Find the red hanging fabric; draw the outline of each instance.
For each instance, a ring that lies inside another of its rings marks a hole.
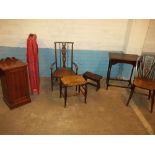
[[[30,86],[32,94],[36,93],[39,94],[40,83],[39,72],[39,64],[38,55],[38,51],[37,36],[34,34],[30,34],[27,40],[27,58],[28,68],[29,76]]]

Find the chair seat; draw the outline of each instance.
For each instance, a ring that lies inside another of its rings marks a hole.
[[[66,76],[62,78],[61,79],[62,82],[64,86],[73,86],[86,84],[88,82],[82,77],[84,76],[78,75],[75,75],[71,76]]]
[[[69,68],[58,68],[53,74],[54,77],[59,78],[70,75],[75,75],[75,72]]]
[[[66,107],[67,97],[67,88],[69,87],[76,86],[76,95],[81,93],[84,97],[85,102],[86,104],[87,92],[87,82],[84,78],[83,76],[79,75],[71,75],[69,76],[65,76],[61,78],[60,85],[60,97],[63,96],[64,98],[64,103],[65,103],[64,107]],[[62,90],[64,87],[64,92],[62,92]],[[78,93],[77,90],[77,85],[78,87]]]
[[[137,87],[150,90],[155,90],[155,81],[151,81],[143,79],[135,79],[133,82],[134,86],[135,84],[136,86]]]

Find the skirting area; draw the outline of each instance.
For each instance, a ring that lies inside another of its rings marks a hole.
[[[119,134],[123,134],[127,135],[132,134],[154,134],[155,126],[155,108],[152,114],[147,110],[149,105],[146,96],[135,95],[129,107],[125,106],[129,93],[127,89],[116,87],[109,87],[108,91],[105,88],[105,80],[101,80],[101,88],[98,92],[92,85],[88,85],[88,91],[87,104],[85,104],[83,96],[76,96],[68,97],[67,103],[67,107],[64,109],[64,102],[63,98],[59,98],[59,87],[55,84],[53,93],[50,89],[50,78],[41,78],[41,88],[40,95],[35,95],[31,96],[32,102],[16,109],[10,110],[4,102],[2,98],[2,91],[0,88],[0,134],[41,134],[60,134],[73,135],[71,134],[86,135],[90,134],[92,135]],[[70,93],[76,89],[70,89]]]

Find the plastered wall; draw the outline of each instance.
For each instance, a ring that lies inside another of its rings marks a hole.
[[[128,23],[128,30],[126,35],[125,48],[125,52],[127,53],[140,55],[141,54],[143,49],[144,43],[147,33],[150,21],[151,20],[145,19],[139,19],[135,20],[129,20]]]
[[[0,20],[0,46],[17,47],[25,47],[26,45],[26,40],[29,33],[36,33],[38,37],[38,41],[39,47],[44,48],[51,48],[54,46],[53,43],[55,41],[74,41],[75,43],[75,47],[76,49],[107,50],[112,50],[116,51],[123,50],[124,48],[124,40],[126,33],[128,21],[127,19],[117,20],[84,20],[79,20],[75,19],[77,20]]]
[[[151,20],[150,21],[150,22],[147,33],[144,44],[143,48],[143,52],[151,53],[155,53],[155,20],[153,19]]]
[[[61,20],[0,20],[0,58],[12,56],[16,57],[26,62],[26,40],[30,32],[31,33],[36,33],[38,37],[39,53],[40,76],[50,76],[50,65],[54,60],[54,41],[74,41],[74,61],[78,64],[79,68],[79,74],[82,74],[86,71],[91,71],[106,77],[108,65],[109,57],[108,53],[111,51],[123,51],[126,53],[138,54],[139,56],[143,51],[150,52],[154,52],[155,46],[155,20],[135,19],[130,20],[126,19],[116,20],[98,20]],[[113,67],[111,76],[117,76],[125,78],[129,77],[131,66],[122,64],[118,64]]]

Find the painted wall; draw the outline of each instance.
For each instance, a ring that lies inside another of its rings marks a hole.
[[[129,20],[128,27],[127,35],[126,36],[125,49],[126,53],[135,54],[140,55],[142,51],[144,45],[144,41],[146,37],[149,25],[149,21],[151,20],[144,20],[140,19],[142,20]]]
[[[129,53],[141,54],[141,50],[143,46],[149,24],[149,20],[110,20],[99,20],[97,19],[93,20],[0,20],[0,57],[14,56],[26,62],[26,40],[30,32],[31,33],[36,33],[38,38],[39,51],[40,73],[41,76],[50,76],[50,71],[49,69],[50,65],[54,60],[54,41],[75,41],[74,50],[74,61],[78,64],[79,68],[79,73],[81,74],[88,70],[96,73],[106,77],[107,70],[108,64],[108,52],[112,51],[116,51],[118,52],[123,51]],[[129,75],[125,70],[130,70],[131,66],[127,65],[118,64],[113,67],[112,76],[122,76],[127,79]]]
[[[126,34],[126,30],[128,22],[128,20],[99,20],[95,19],[97,20],[0,20],[0,45],[2,46],[15,47],[25,47],[25,45],[26,39],[29,33],[36,33],[38,37],[38,41],[39,47],[44,48],[50,48],[54,47],[53,41],[74,41],[75,43],[75,49],[100,50],[123,50],[124,44],[124,38]]]
[[[76,50],[75,48],[74,53],[74,62],[76,62],[79,68],[78,74],[82,74],[87,71],[90,71],[106,77],[107,70],[108,64],[108,59],[109,59],[107,51],[103,51],[87,50]],[[50,66],[53,61],[54,63],[54,49],[48,48],[39,48],[39,58],[40,76],[44,76],[49,77],[50,75]],[[26,62],[26,48],[10,47],[0,47],[0,58],[11,57],[15,57],[22,60],[22,61]],[[117,75],[121,72],[119,71],[120,65],[115,65],[112,72],[112,76],[119,76]]]
[[[150,21],[150,22],[147,33],[144,44],[143,48],[143,52],[151,53],[155,53],[155,20],[153,19],[151,20]]]

